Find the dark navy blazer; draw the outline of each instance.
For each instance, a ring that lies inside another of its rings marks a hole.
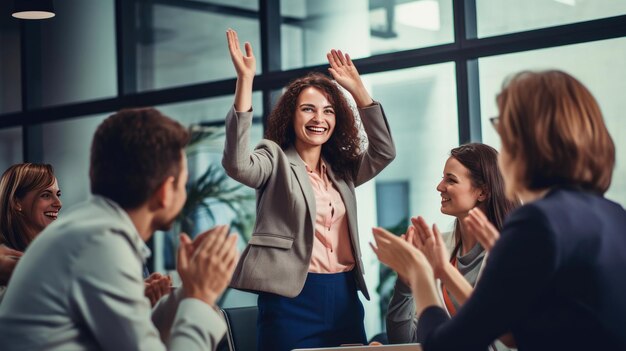
[[[513,212],[505,222],[500,239],[491,252],[481,279],[471,297],[454,318],[450,319],[443,310],[437,307],[426,308],[419,319],[417,338],[423,342],[424,350],[485,350],[488,344],[506,332],[512,331],[519,350],[626,350],[626,213],[623,207],[594,193],[562,188],[552,190],[543,198],[523,206]]]

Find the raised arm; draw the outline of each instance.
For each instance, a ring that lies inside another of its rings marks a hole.
[[[361,108],[369,106],[374,102],[367,91],[356,68],[352,62],[348,53],[344,54],[339,50],[333,50],[327,54],[327,58],[330,65],[329,71],[338,84],[347,90],[352,95],[355,100],[357,107]]]
[[[329,71],[338,84],[349,92],[355,100],[368,140],[368,147],[362,155],[357,171],[354,185],[358,186],[373,178],[389,164],[395,157],[396,153],[390,130],[382,106],[373,100],[367,91],[356,68],[348,55],[336,50],[332,50],[326,55],[330,66]]]
[[[251,44],[248,42],[244,42],[245,52],[245,56],[241,50],[239,40],[236,31],[229,29],[226,32],[230,56],[237,74],[237,79],[234,106],[236,112],[244,112],[252,110],[252,91],[253,81],[256,71],[256,60],[254,56]]]
[[[226,33],[229,51],[234,67],[237,73],[237,79],[234,106],[229,112],[225,120],[225,143],[222,164],[227,174],[232,178],[241,183],[254,188],[258,188],[262,186],[271,174],[273,167],[273,159],[278,146],[269,142],[262,142],[253,153],[249,153],[250,137],[250,129],[252,122],[252,86],[256,68],[256,62],[250,42],[245,43],[245,54],[241,51],[237,33],[229,28]]]

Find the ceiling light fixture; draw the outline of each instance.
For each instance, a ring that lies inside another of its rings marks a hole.
[[[53,0],[14,0],[14,10],[12,16],[19,19],[45,19],[54,17],[55,15],[53,7]]]

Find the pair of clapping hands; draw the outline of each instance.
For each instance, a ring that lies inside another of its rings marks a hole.
[[[185,297],[200,299],[211,306],[215,306],[216,301],[226,288],[230,282],[233,272],[238,260],[237,241],[237,235],[228,235],[230,227],[223,225],[213,228],[197,236],[193,241],[185,234],[180,234],[180,242],[177,260],[177,270],[180,276],[184,290]],[[172,283],[169,276],[154,273],[144,281],[145,287],[145,294],[150,300],[153,306],[163,296],[170,292]]]
[[[433,278],[440,278],[449,264],[450,255],[443,241],[441,234],[436,225],[430,227],[422,217],[411,218],[412,225],[408,228],[406,233],[398,237],[382,228],[373,228],[373,232],[376,246],[372,246],[380,261],[396,271],[403,282],[410,286],[419,275],[432,273]],[[479,208],[470,209],[468,216],[463,220],[468,234],[474,236],[487,252],[494,246],[499,237],[499,233]]]

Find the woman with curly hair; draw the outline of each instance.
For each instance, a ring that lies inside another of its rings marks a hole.
[[[364,312],[357,295],[358,289],[369,299],[364,280],[358,236],[354,188],[373,178],[395,158],[395,149],[387,122],[380,104],[372,100],[349,56],[333,49],[327,56],[330,66],[329,70],[336,83],[321,74],[313,73],[291,82],[269,117],[266,135],[253,152],[249,152],[249,133],[252,117],[252,83],[255,73],[256,61],[249,43],[245,43],[245,54],[241,51],[236,31],[227,30],[229,51],[238,76],[234,106],[226,118],[226,137],[223,166],[232,178],[257,190],[257,218],[253,234],[233,275],[231,287],[258,293],[258,349],[277,351],[308,347],[338,346],[347,343],[366,343],[366,338],[363,324]],[[368,140],[368,147],[363,151],[354,115],[338,85],[344,88],[355,100]]]

